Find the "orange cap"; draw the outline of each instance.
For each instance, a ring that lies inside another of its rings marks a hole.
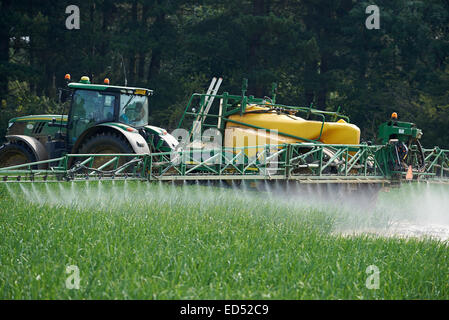
[[[109,85],[110,83],[110,82],[109,78],[105,78],[104,80],[104,84]]]
[[[65,74],[64,80],[65,79],[66,80],[70,80],[71,78],[70,74]]]
[[[397,113],[395,112],[393,112],[391,116],[392,119],[397,119],[398,117]]]

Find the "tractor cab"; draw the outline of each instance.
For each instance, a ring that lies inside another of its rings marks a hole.
[[[134,88],[92,84],[88,83],[69,83],[68,87],[73,90],[70,109],[68,119],[67,142],[69,147],[73,147],[80,136],[89,129],[103,123],[120,123],[127,127],[140,128],[148,125],[148,97],[152,94],[151,90],[139,88]]]

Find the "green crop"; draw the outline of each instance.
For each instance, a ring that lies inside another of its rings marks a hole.
[[[391,218],[384,211],[353,208],[336,203],[331,204],[307,202],[302,197],[250,190],[189,185],[179,186],[119,181],[35,184],[20,183],[0,184],[0,299],[449,299],[449,253],[447,241],[428,238],[388,238],[365,233],[347,236],[348,230],[381,229],[388,228]],[[379,289],[366,288],[367,267],[374,264],[379,270]],[[67,289],[67,265],[79,268],[79,289]],[[393,190],[385,198],[392,197]]]

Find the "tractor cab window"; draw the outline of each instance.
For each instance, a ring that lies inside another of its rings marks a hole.
[[[77,90],[73,97],[73,101],[72,114],[74,118],[82,119],[84,121],[93,122],[95,123],[107,121],[113,121],[114,107],[115,100],[115,96],[111,95],[103,94],[99,92],[95,91],[83,90]]]
[[[69,135],[72,142],[76,141],[80,134],[90,127],[98,123],[114,121],[114,108],[116,96],[109,94],[105,94],[97,91],[85,90],[76,90],[73,96],[71,112],[70,118],[72,123],[69,129]]]
[[[144,126],[148,124],[148,100],[147,96],[135,95],[121,94],[120,101],[120,112],[119,117],[120,121],[131,126],[136,127],[140,127]]]

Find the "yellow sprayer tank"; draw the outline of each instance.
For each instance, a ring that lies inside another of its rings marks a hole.
[[[233,147],[254,146],[268,144],[280,144],[287,143],[308,142],[298,138],[304,138],[310,140],[315,140],[325,144],[341,144],[350,145],[359,144],[360,140],[360,130],[356,125],[348,123],[342,119],[335,122],[327,122],[307,120],[293,115],[282,113],[279,114],[274,110],[264,107],[253,105],[249,105],[242,116],[238,114],[229,116],[230,121],[226,123],[225,147]],[[277,130],[278,134],[271,134],[255,128],[251,126],[273,130]],[[244,123],[250,125],[245,127]],[[235,123],[231,121],[240,122]]]

